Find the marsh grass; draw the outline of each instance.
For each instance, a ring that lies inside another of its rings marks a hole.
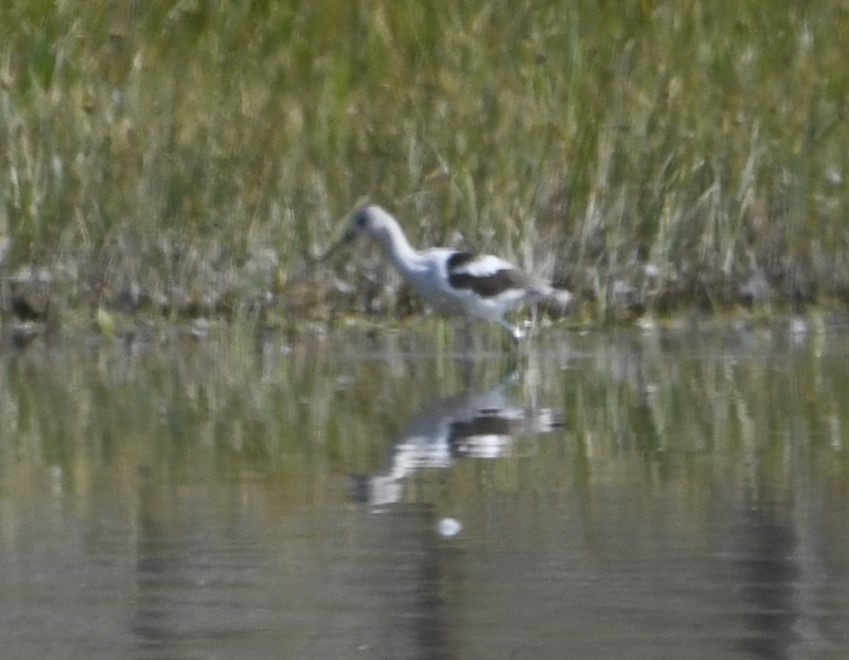
[[[614,318],[622,309],[660,314],[694,306],[713,311],[744,304],[768,309],[844,302],[849,294],[846,218],[847,99],[849,72],[845,59],[849,4],[725,2],[458,2],[436,8],[410,2],[233,3],[81,3],[70,1],[9,3],[0,8],[0,238],[12,240],[3,264],[6,277],[25,266],[46,267],[53,275],[53,314],[62,318],[102,308],[172,317],[222,315],[276,320],[362,311],[401,313],[412,308],[379,267],[363,269],[350,260],[302,278],[305,257],[326,247],[354,202],[366,195],[395,211],[417,243],[459,244],[499,252],[577,291],[589,318]]]

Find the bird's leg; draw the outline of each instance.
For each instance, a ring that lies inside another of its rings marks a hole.
[[[525,333],[519,327],[511,325],[503,319],[501,319],[497,322],[509,332],[514,344],[518,345],[525,336]]]
[[[531,306],[531,332],[534,337],[538,336],[537,335],[538,329],[538,306],[535,304]]]
[[[439,353],[444,353],[449,341],[448,337],[449,335],[448,325],[443,317],[439,317],[437,323],[438,323],[437,332],[437,349]]]
[[[464,354],[466,358],[474,352],[474,345],[470,317],[466,316],[463,320],[463,326],[462,330],[464,346]]]

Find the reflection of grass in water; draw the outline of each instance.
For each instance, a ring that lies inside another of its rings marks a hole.
[[[86,502],[114,489],[132,503],[143,480],[164,487],[203,486],[225,498],[219,485],[255,485],[274,495],[273,509],[323,504],[344,497],[348,474],[378,474],[412,419],[444,396],[482,394],[504,380],[505,364],[495,359],[482,360],[469,374],[467,360],[393,357],[392,341],[353,333],[343,341],[317,338],[288,348],[247,335],[216,336],[204,344],[189,340],[131,348],[114,341],[99,350],[34,350],[0,361],[0,479],[2,495],[24,505],[50,481],[61,485],[59,496]],[[848,425],[844,363],[819,357],[834,352],[813,342],[792,352],[751,335],[743,360],[728,359],[744,349],[734,341],[687,335],[684,339],[699,359],[675,358],[675,347],[661,352],[650,343],[593,342],[591,354],[563,371],[552,364],[547,350],[544,364],[534,364],[506,391],[519,405],[551,408],[564,414],[566,428],[536,437],[518,438],[514,455],[493,461],[461,460],[449,471],[412,476],[439,488],[414,491],[445,499],[445,505],[489,497],[493,491],[557,498],[586,494],[588,507],[606,491],[633,495],[633,506],[648,506],[654,498],[670,496],[683,507],[707,514],[718,488],[729,497],[788,498],[809,473],[837,495],[848,477],[841,429]]]
[[[423,398],[441,390],[443,380],[460,386],[462,363],[448,361],[440,371],[425,370],[403,386],[408,395],[399,398],[398,381],[381,377],[386,359],[392,359],[392,346],[377,346],[363,333],[353,333],[350,341],[328,350],[326,337],[304,337],[291,347],[265,342],[239,325],[212,335],[205,343],[177,335],[150,343],[106,342],[96,350],[70,342],[47,349],[40,338],[22,354],[0,358],[0,408],[6,421],[0,428],[0,478],[5,492],[20,494],[33,491],[46,479],[55,479],[62,485],[60,494],[87,499],[116,488],[131,503],[141,483],[216,489],[216,484],[260,484],[276,493],[278,507],[310,505],[338,497],[350,474],[375,470]],[[489,381],[498,382],[501,365],[495,359],[474,372]],[[362,361],[365,353],[376,355],[373,359]]]
[[[849,18],[837,4],[810,11],[782,4],[685,2],[659,6],[633,1],[603,7],[595,3],[466,3],[436,8],[392,1],[359,5],[333,0],[316,7],[292,3],[214,5],[196,2],[113,5],[11,3],[0,10],[0,138],[6,175],[0,179],[0,234],[14,238],[11,266],[32,262],[50,264],[68,285],[57,307],[113,301],[137,284],[142,292],[130,302],[155,311],[229,314],[255,304],[300,267],[302,255],[326,245],[338,219],[365,193],[395,209],[418,242],[452,242],[455,228],[472,244],[534,266],[595,300],[602,315],[624,284],[636,287],[638,299],[662,309],[689,302],[715,307],[745,296],[762,297],[762,281],[792,303],[846,295],[845,184],[847,70],[840,36]],[[305,312],[355,301],[297,292]]]

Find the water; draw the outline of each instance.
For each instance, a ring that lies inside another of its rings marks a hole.
[[[849,457],[844,438],[849,420],[849,343],[844,329],[796,326],[680,333],[544,333],[521,360],[507,358],[487,334],[473,359],[436,346],[437,331],[318,334],[297,339],[233,335],[200,341],[176,334],[149,340],[37,339],[25,348],[6,347],[0,355],[0,636],[3,658],[585,658],[840,658],[849,655]]]

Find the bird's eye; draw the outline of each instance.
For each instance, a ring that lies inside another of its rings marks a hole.
[[[366,228],[368,220],[367,214],[363,211],[362,211],[356,215],[355,223],[356,227],[361,230]]]

